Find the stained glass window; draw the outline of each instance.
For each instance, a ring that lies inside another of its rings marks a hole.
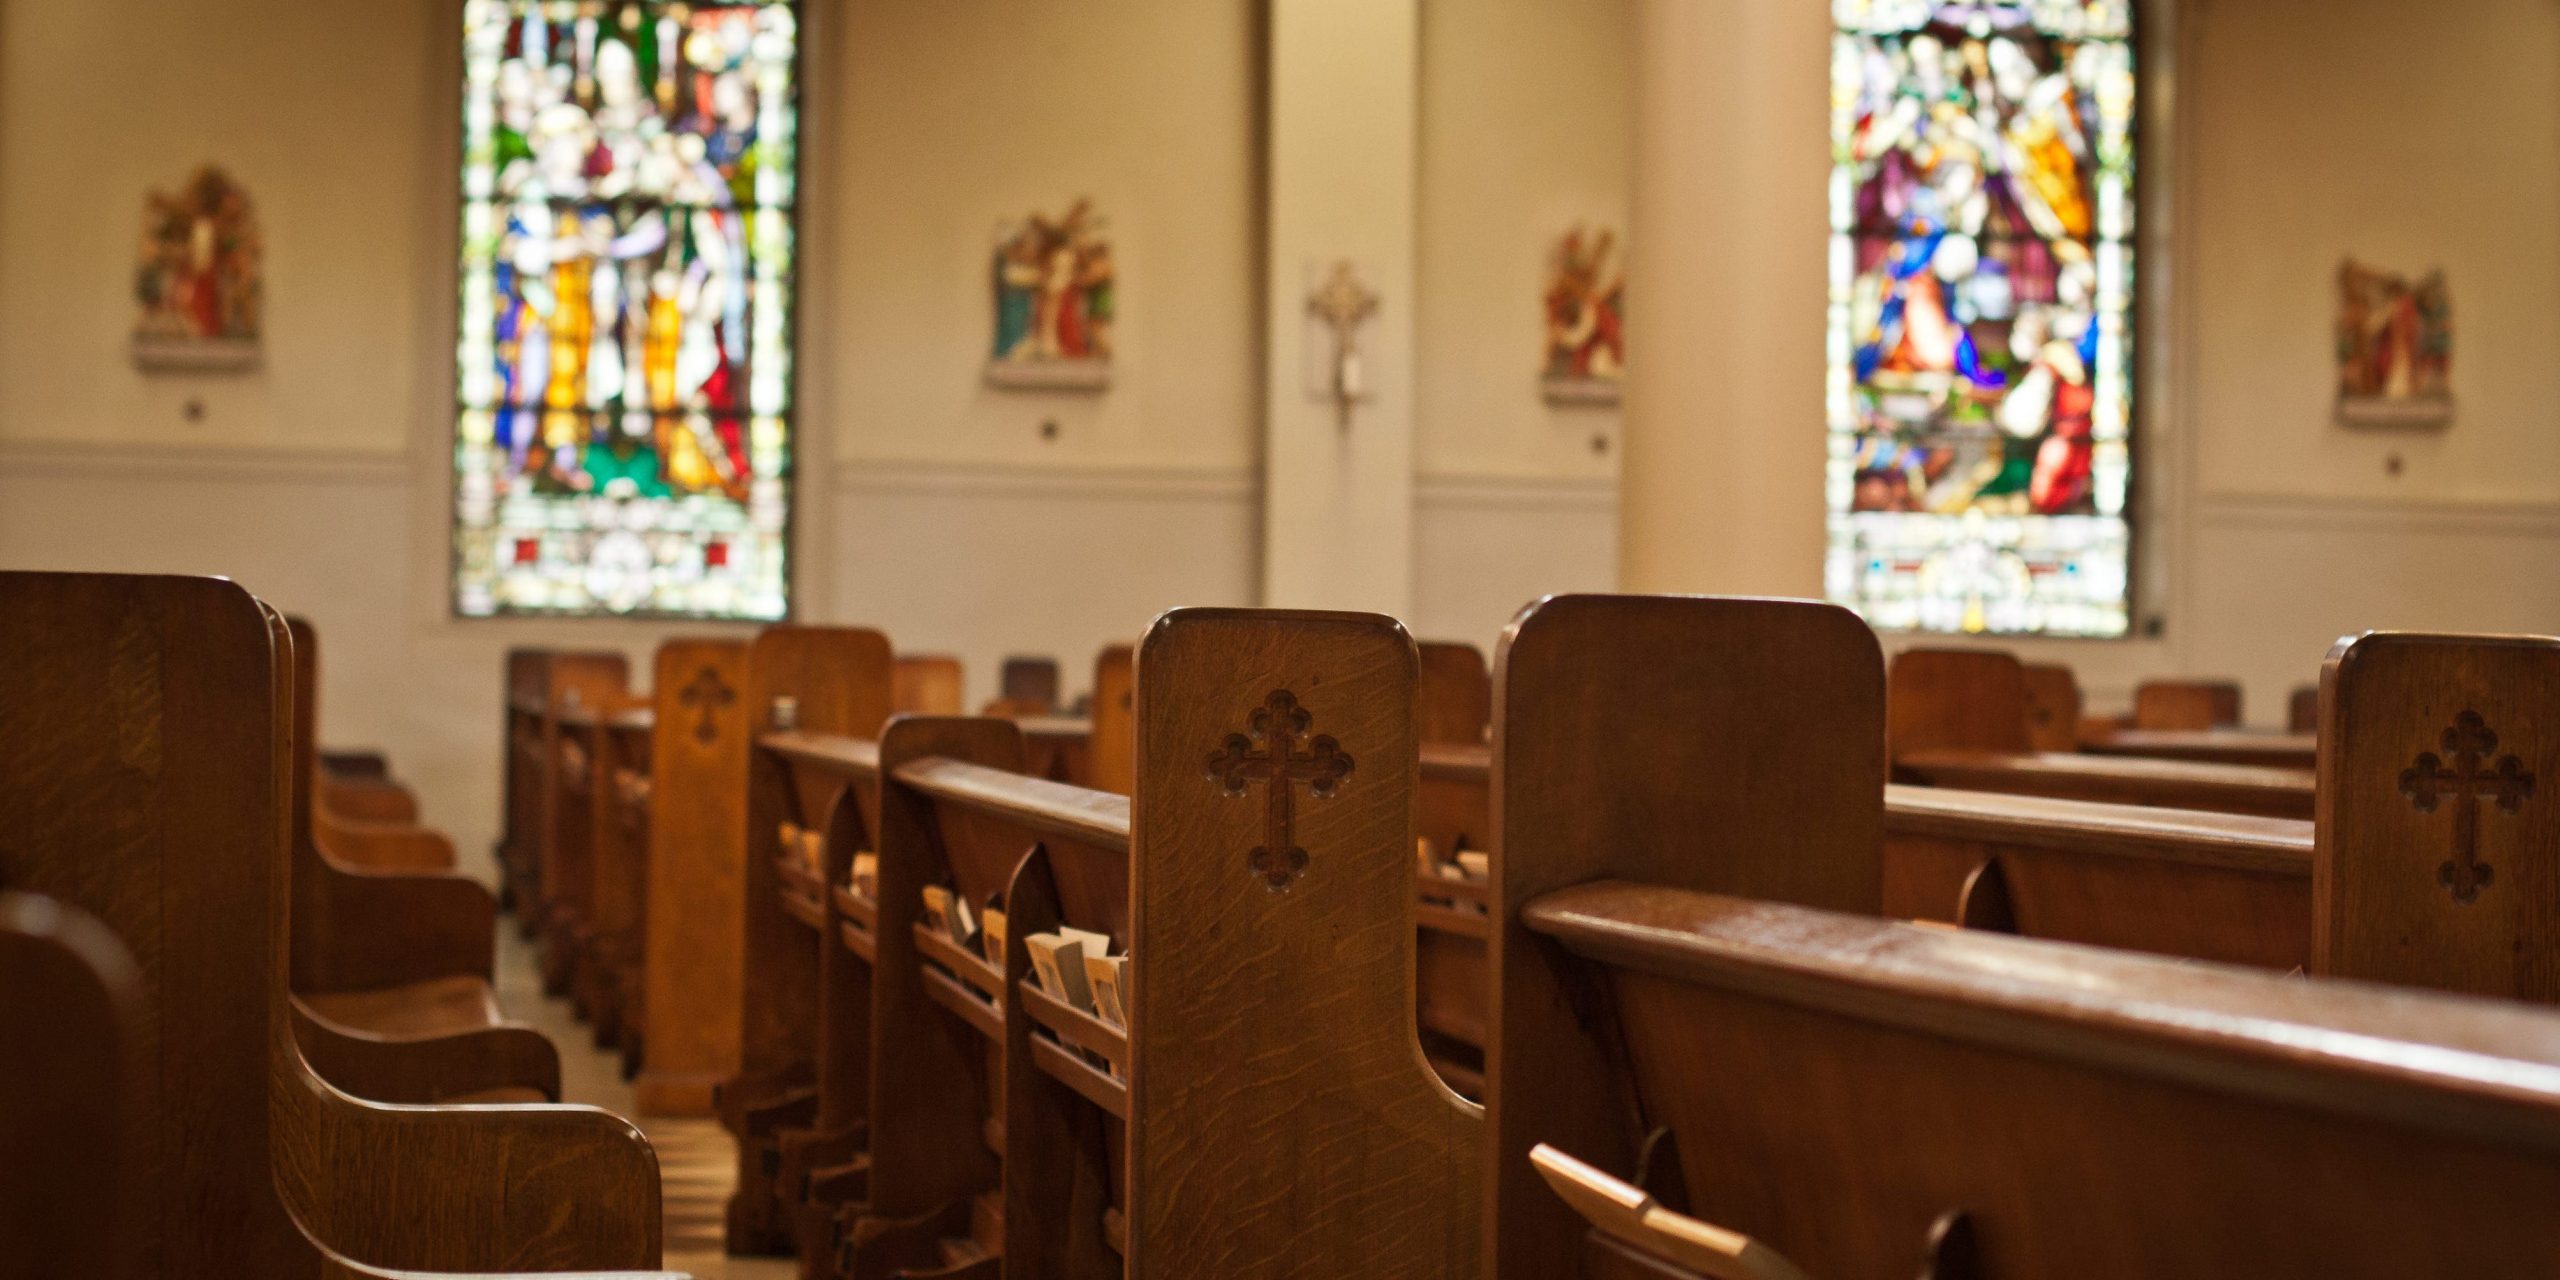
[[[795,6],[787,0],[466,0],[463,23],[464,101],[454,604],[460,614],[609,614],[776,620],[787,613],[798,35]]]
[[[1828,413],[1829,594],[1884,628],[2112,636],[2128,630],[2128,492],[2131,476],[2136,71],[2131,0],[1834,0]]]

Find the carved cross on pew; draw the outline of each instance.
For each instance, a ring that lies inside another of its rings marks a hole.
[[[736,695],[722,680],[714,668],[705,665],[679,695],[683,705],[699,711],[700,718],[693,732],[697,741],[707,746],[718,737],[717,713],[735,703]]]
[[[1329,798],[1337,793],[1342,780],[1353,772],[1354,761],[1330,735],[1307,738],[1313,719],[1289,691],[1274,691],[1249,718],[1247,733],[1230,734],[1220,748],[1207,757],[1207,775],[1230,796],[1243,796],[1254,779],[1267,783],[1266,839],[1248,855],[1248,865],[1272,892],[1285,892],[1305,870],[1309,855],[1294,842],[1294,794],[1296,783],[1305,782],[1312,797]],[[1300,741],[1306,741],[1307,751],[1299,752]]]
[[[2439,881],[2459,903],[2474,903],[2480,890],[2494,882],[2492,867],[2478,861],[2478,801],[2494,800],[2500,809],[2513,814],[2534,791],[2535,778],[2512,753],[2485,768],[2500,741],[2478,713],[2465,710],[2441,736],[2442,756],[2426,751],[2400,776],[2399,789],[2421,813],[2433,813],[2448,797],[2455,805],[2454,858],[2440,865]]]

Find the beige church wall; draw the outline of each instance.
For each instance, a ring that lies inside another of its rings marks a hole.
[[[361,5],[314,22],[311,6],[286,0],[12,0],[0,9],[0,440],[397,454],[404,447],[418,382],[415,282],[426,218],[449,218],[436,193],[446,188],[420,122],[439,60],[418,56],[441,41],[435,5]],[[221,163],[251,194],[266,239],[269,306],[264,368],[216,377],[144,376],[128,356],[135,260],[146,191],[175,189],[207,162]],[[201,421],[187,420],[189,401],[201,401]]]
[[[803,386],[832,407],[832,457],[846,461],[1073,468],[1251,468],[1258,448],[1256,199],[1257,25],[1247,0],[1124,0],[1106,5],[886,0],[832,9],[824,45],[834,106],[809,131],[825,202],[803,201],[835,269],[822,284],[831,333],[803,343]],[[1001,225],[1035,212],[1055,217],[1082,197],[1109,223],[1117,270],[1113,384],[1100,394],[992,390],[981,380],[992,337],[990,258]]]
[[[2199,121],[2190,138],[2193,287],[2198,316],[2193,383],[2202,495],[2471,503],[2560,502],[2560,360],[2560,132],[2560,7],[2541,0],[2192,0],[2182,17],[2192,49],[2182,106]],[[2453,379],[2459,417],[2445,432],[2350,430],[2334,424],[2336,271],[2346,256],[2413,276],[2441,266],[2451,282],[2456,338]],[[2406,463],[2396,478],[2384,465],[2395,454]]]
[[[1632,177],[1635,32],[1633,0],[1428,0],[1422,5],[1416,426],[1416,467],[1421,476],[1615,479],[1619,415],[1613,408],[1550,405],[1539,391],[1544,349],[1543,308],[1550,256],[1559,237],[1577,225],[1611,232],[1625,251]]]
[[[1519,607],[1545,593],[1613,588],[1616,579],[1617,481],[1621,418],[1616,407],[1550,405],[1541,393],[1544,294],[1554,242],[1576,225],[1611,231],[1626,250],[1633,176],[1635,0],[1423,0],[1421,21],[1415,406],[1414,583],[1408,621],[1417,635],[1490,645]]]
[[[2157,639],[1993,643],[2076,667],[2096,704],[2121,704],[2141,677],[2174,670],[2245,677],[2253,719],[2272,720],[2341,632],[2376,626],[2487,627],[2560,633],[2560,595],[2501,566],[2560,558],[2560,434],[2551,430],[2560,337],[2560,195],[2560,11],[2542,1],[2188,0],[2146,9],[2148,214],[2142,289],[2147,432],[2139,477],[2144,604],[2163,624]],[[1641,322],[1631,325],[1623,581],[1635,590],[1819,592],[1822,546],[1820,396],[1826,8],[1727,0],[1642,0],[1633,293]],[[2445,266],[2455,293],[2459,422],[2444,434],[2354,432],[2332,424],[2334,271],[2345,253],[2408,272]],[[1950,642],[1941,637],[1889,636],[1888,647]]]

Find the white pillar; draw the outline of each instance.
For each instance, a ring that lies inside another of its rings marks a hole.
[[[1639,14],[1636,170],[1630,244],[1629,343],[1622,509],[1621,580],[1628,590],[1819,596],[1823,590],[1825,424],[1823,399],[1828,237],[1829,6],[1800,0],[1644,0]]]
[[[1419,0],[1270,0],[1267,272],[1267,383],[1263,555],[1265,603],[1279,607],[1356,608],[1403,615],[1412,599]],[[1324,360],[1330,339],[1307,325],[1308,272],[1342,258],[1354,262],[1382,301],[1359,335],[1366,396],[1344,427],[1332,403],[1310,396],[1309,366]]]

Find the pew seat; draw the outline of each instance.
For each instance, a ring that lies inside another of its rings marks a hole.
[[[485,979],[464,974],[373,990],[304,994],[297,997],[317,1015],[340,1025],[380,1035],[426,1035],[498,1025],[505,1021],[493,989]]]

